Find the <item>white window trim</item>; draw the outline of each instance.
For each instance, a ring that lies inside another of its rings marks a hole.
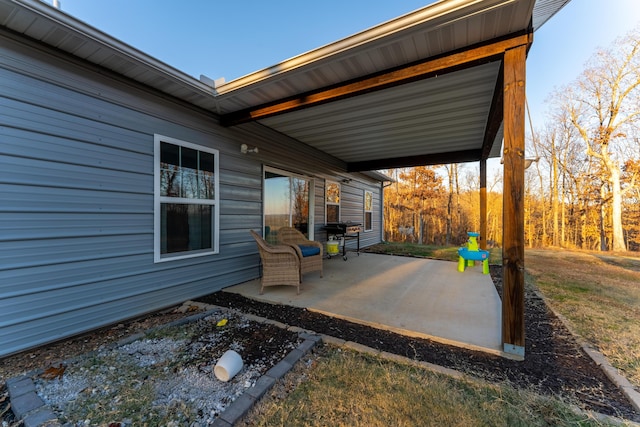
[[[363,201],[363,213],[364,211],[363,220],[363,228],[364,232],[368,232],[373,231],[373,192],[368,190],[364,190]],[[370,223],[371,228],[367,229],[366,226],[366,216],[367,212],[371,214],[371,225]],[[366,209],[366,202],[367,194],[371,194],[371,209],[369,210]]]
[[[309,181],[309,221],[308,240],[314,240],[315,228],[315,183],[313,177],[298,174],[288,171],[264,165],[263,169],[263,184],[262,193],[263,201],[266,200],[266,186],[264,185],[266,172],[270,172],[291,178],[297,178],[307,180]],[[263,202],[262,224],[263,234],[265,227],[265,207]],[[290,206],[290,214],[292,210]]]
[[[154,249],[154,263],[164,262],[197,257],[206,256],[219,253],[219,151],[211,148],[191,143],[181,140],[157,134],[154,134]],[[214,192],[215,196],[213,200],[207,199],[194,199],[160,196],[160,146],[161,142],[169,143],[200,151],[212,153],[214,157]],[[175,255],[161,255],[161,203],[166,202],[195,204],[193,200],[198,200],[198,204],[208,204],[213,206],[213,215],[214,215],[212,227],[213,233],[212,246],[211,250],[194,251],[193,253],[182,253]]]
[[[341,222],[342,211],[341,207],[342,197],[342,190],[340,182],[326,180],[325,185],[325,195],[324,199],[325,203],[325,216],[324,221],[327,225],[327,206],[331,205],[332,206],[338,206],[338,222]],[[339,203],[328,202],[327,197],[327,190],[330,184],[334,184],[338,185],[339,191]]]

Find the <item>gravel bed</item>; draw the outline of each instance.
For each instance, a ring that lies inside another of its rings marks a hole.
[[[272,325],[259,323],[228,311],[218,311],[194,321],[171,327],[160,328],[135,341],[113,346],[104,346],[96,351],[64,363],[53,365],[33,377],[37,393],[56,414],[61,422],[74,426],[105,425],[122,427],[140,425],[203,426],[212,424],[225,409],[249,388],[269,369],[277,363],[301,342],[297,334]],[[234,350],[243,357],[243,369],[226,383],[214,375],[214,365],[226,350]]]

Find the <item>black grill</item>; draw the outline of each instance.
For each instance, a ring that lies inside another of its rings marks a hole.
[[[356,252],[359,257],[360,249],[360,241],[359,237],[362,230],[362,224],[347,222],[345,223],[328,223],[323,227],[327,234],[327,241],[331,234],[337,238],[343,238],[345,242],[343,246],[343,260],[347,260],[346,250],[346,240],[357,240],[357,247]],[[331,258],[330,254],[328,258]]]

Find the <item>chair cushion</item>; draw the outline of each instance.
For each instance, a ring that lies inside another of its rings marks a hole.
[[[303,257],[313,256],[316,255],[320,254],[320,248],[316,246],[300,245],[298,245],[301,251]]]

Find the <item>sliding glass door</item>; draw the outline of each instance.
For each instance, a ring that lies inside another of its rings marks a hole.
[[[311,179],[275,169],[265,167],[264,178],[264,227],[265,239],[274,244],[277,240],[277,231],[284,226],[294,227],[300,231],[309,239],[313,239],[313,225],[312,211],[313,189]]]

